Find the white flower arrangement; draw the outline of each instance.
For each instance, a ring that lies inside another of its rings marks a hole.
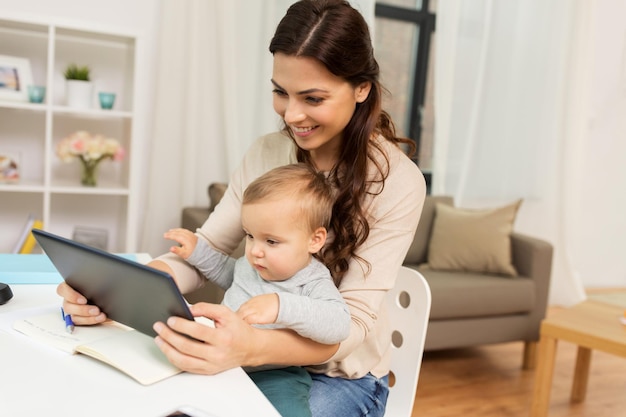
[[[103,159],[109,158],[115,161],[119,161],[123,160],[125,153],[124,149],[116,139],[112,138],[107,138],[102,135],[93,135],[86,131],[77,131],[59,142],[56,147],[56,153],[63,162],[69,163],[75,158],[80,158],[83,162],[94,161],[97,163]]]
[[[56,147],[56,151],[57,155],[62,161],[67,163],[71,162],[76,158],[82,163],[83,169],[81,183],[87,186],[96,186],[97,182],[96,177],[96,169],[99,163],[104,159],[111,159],[114,161],[122,161],[125,155],[125,151],[118,141],[113,138],[108,138],[102,135],[94,135],[85,131],[77,131],[59,142]]]

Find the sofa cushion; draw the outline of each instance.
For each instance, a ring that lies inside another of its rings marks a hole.
[[[516,277],[509,279],[503,279],[496,276],[476,273],[439,271],[416,268],[421,272],[429,284],[432,296],[430,320],[442,320],[496,316],[519,314],[527,314],[533,310],[535,302],[535,281],[522,277]]]
[[[453,198],[449,196],[432,196],[430,195],[426,197],[420,219],[415,236],[405,258],[404,263],[411,264],[420,264],[427,261],[427,251],[431,234],[433,222],[435,215],[435,206],[439,203],[452,206],[453,202]]]
[[[517,272],[512,263],[512,257],[510,237],[517,211],[521,203],[521,199],[511,204],[503,207],[488,209],[468,209],[456,208],[443,204],[436,204],[435,216],[428,251],[428,267],[435,270],[463,271],[517,276]]]

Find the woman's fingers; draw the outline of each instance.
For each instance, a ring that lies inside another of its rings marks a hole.
[[[181,369],[190,372],[204,374],[215,374],[225,370],[215,361],[208,360],[211,356],[214,349],[212,346],[200,340],[194,340],[187,335],[160,322],[154,324],[154,328],[158,335],[155,340],[158,346],[172,364]],[[183,327],[189,328],[192,327],[205,326],[185,319],[177,318],[174,320],[168,320],[168,323],[178,324],[179,329],[182,321],[188,322]],[[192,329],[191,333],[200,333],[203,329]]]
[[[170,317],[166,323],[155,323],[154,328],[159,335],[155,340],[161,350],[173,364],[181,369],[194,373],[213,374],[245,364],[242,362],[247,355],[247,349],[250,345],[250,331],[251,327],[238,318],[231,310],[224,306],[205,303],[200,303],[192,306],[192,312],[196,317],[200,316],[212,319],[215,323],[215,328],[203,324],[178,317]]]
[[[66,283],[63,282],[57,286],[57,294],[64,298],[63,307],[65,314],[70,314],[75,325],[86,325],[102,323],[107,319],[106,315],[96,306],[87,304],[87,299],[81,294],[76,291]]]
[[[87,299],[71,287],[64,281],[57,286],[57,294],[62,297],[66,300],[75,304],[87,304]]]

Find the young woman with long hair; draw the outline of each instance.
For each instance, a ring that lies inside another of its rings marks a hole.
[[[189,372],[212,374],[234,367],[270,364],[306,366],[313,379],[309,402],[312,416],[383,416],[387,396],[391,332],[384,306],[385,293],[392,287],[415,233],[425,197],[425,181],[419,169],[403,150],[412,142],[397,137],[390,116],[381,109],[383,91],[367,25],[361,14],[344,0],[301,0],[290,7],[278,26],[269,47],[274,59],[271,83],[274,109],[285,120],[282,131],[263,136],[252,145],[233,174],[223,198],[206,222],[196,233],[218,250],[231,254],[243,237],[240,218],[241,197],[246,186],[256,178],[274,167],[302,161],[328,176],[336,193],[328,242],[318,256],[331,270],[334,281],[350,309],[351,329],[348,339],[337,345],[323,345],[304,338],[291,331],[259,329],[246,323],[234,312],[221,305],[198,303],[192,306],[193,315],[214,319],[215,329],[177,317],[155,325],[157,344],[173,364]],[[162,255],[150,264],[171,274],[184,294],[201,286],[204,278],[186,262],[172,255]],[[66,285],[61,283],[57,292],[65,298],[64,307],[78,325],[102,322],[106,317],[97,307],[87,305],[85,298]]]

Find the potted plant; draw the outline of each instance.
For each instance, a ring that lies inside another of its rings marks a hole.
[[[68,106],[78,108],[90,108],[92,103],[93,87],[90,77],[90,73],[91,71],[89,66],[79,66],[71,62],[64,71],[64,76],[66,80],[66,100]]]
[[[75,80],[90,81],[90,68],[87,66],[79,66],[73,63],[69,64],[64,73],[65,79],[68,80]]]

